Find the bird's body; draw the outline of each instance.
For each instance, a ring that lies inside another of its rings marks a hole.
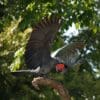
[[[40,66],[40,70],[39,73],[48,73],[57,62],[57,60],[51,57],[50,54],[50,49],[54,40],[56,36],[56,34],[59,28],[60,24],[60,19],[52,16],[50,18],[46,18],[43,20],[37,25],[35,27],[33,30],[26,46],[25,53],[25,60],[27,67],[31,69],[35,69]]]
[[[79,56],[77,52],[77,50],[78,50],[84,47],[84,44],[81,42],[76,42],[65,46],[60,50],[59,51],[55,56],[54,58],[50,56],[51,54],[50,50],[54,41],[60,26],[61,22],[60,18],[54,16],[50,16],[48,19],[48,17],[44,18],[41,22],[34,27],[29,39],[26,45],[25,52],[25,61],[27,68],[28,69],[32,70],[33,71],[30,71],[30,72],[41,74],[46,74],[48,73],[53,69],[59,72],[65,72],[65,70],[72,66],[74,66]],[[29,73],[29,71],[29,70],[28,71]]]

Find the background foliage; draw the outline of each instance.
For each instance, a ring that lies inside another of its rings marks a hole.
[[[87,45],[85,49],[84,47],[83,54],[83,56],[85,60],[84,64],[79,68],[74,68],[70,70],[65,74],[67,75],[63,75],[56,73],[52,73],[52,77],[53,76],[58,80],[62,82],[67,89],[68,89],[71,96],[72,100],[100,100],[100,22],[100,5],[99,0],[15,0],[0,0],[0,100],[54,100],[60,100],[59,95],[55,91],[48,87],[41,87],[40,91],[35,90],[32,86],[31,83],[32,77],[28,75],[15,77],[11,75],[10,71],[14,71],[18,69],[22,68],[25,66],[23,58],[24,50],[24,48],[26,44],[33,26],[44,17],[53,13],[59,16],[61,16],[62,20],[63,20],[61,28],[54,43],[52,50],[55,50],[63,45],[65,40],[69,43],[73,41],[85,41]],[[63,36],[62,34],[67,31],[69,27],[74,23],[79,32],[80,33],[76,36]]]

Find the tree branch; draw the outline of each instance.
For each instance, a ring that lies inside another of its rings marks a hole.
[[[38,78],[34,78],[32,81],[32,85],[37,89],[39,89],[38,85],[47,86],[49,86],[55,89],[59,94],[61,96],[61,100],[71,100],[67,90],[64,88],[62,84],[54,80],[42,77],[36,77]]]

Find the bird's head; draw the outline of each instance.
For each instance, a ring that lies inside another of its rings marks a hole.
[[[57,65],[56,63],[56,71],[59,72],[64,72],[68,69],[68,65],[67,67],[66,65],[62,63],[58,63]]]

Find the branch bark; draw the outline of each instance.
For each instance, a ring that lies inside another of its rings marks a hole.
[[[49,86],[54,89],[58,92],[61,98],[61,100],[71,100],[68,92],[61,83],[58,82],[54,80],[42,77],[36,77],[38,78],[34,78],[32,81],[32,85],[37,89],[39,89],[38,85],[47,86]]]

